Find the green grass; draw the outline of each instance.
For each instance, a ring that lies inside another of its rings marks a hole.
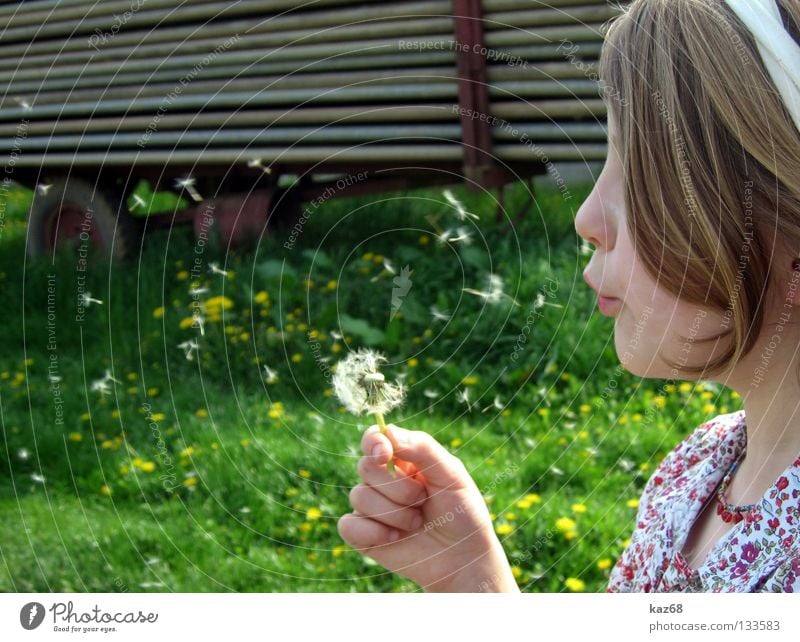
[[[373,420],[349,417],[331,397],[323,372],[353,346],[380,347],[394,364],[386,375],[406,374],[410,389],[407,405],[387,418],[400,425],[428,431],[462,458],[484,493],[524,591],[564,591],[566,577],[583,579],[587,591],[604,591],[609,571],[633,530],[636,500],[655,465],[680,439],[708,417],[739,407],[727,390],[720,395],[689,385],[663,393],[663,382],[639,380],[618,368],[613,342],[613,321],[597,314],[580,274],[586,262],[573,228],[574,213],[591,187],[572,186],[573,199],[565,203],[556,190],[544,188],[528,217],[514,226],[495,224],[492,195],[453,190],[482,220],[472,245],[439,245],[430,234],[456,223],[439,190],[331,201],[314,211],[292,249],[283,247],[290,230],[273,228],[253,250],[227,254],[206,246],[200,278],[191,275],[196,246],[190,227],[149,233],[140,257],[122,264],[91,256],[86,273],[77,272],[74,255],[32,263],[24,256],[24,232],[2,236],[0,284],[9,308],[1,326],[0,385],[3,437],[0,443],[0,591],[415,591],[417,587],[350,550],[337,535],[336,520],[349,509],[348,492],[355,483],[361,431]],[[398,315],[391,321],[392,275],[382,271],[378,254],[414,271]],[[487,305],[461,288],[482,289],[491,269],[520,304]],[[537,294],[547,282],[559,285],[537,319],[521,345],[517,341]],[[207,322],[203,337],[192,326],[192,286],[205,288]],[[104,303],[87,307],[83,321],[76,321],[78,278],[85,275],[85,288]],[[108,368],[119,381],[106,396],[91,387]],[[431,322],[429,305],[454,315],[449,325]],[[195,338],[200,354],[189,361],[178,344]],[[523,204],[525,192],[517,187],[507,199],[512,213]],[[477,407],[471,411],[455,397],[466,387]],[[211,260],[230,272],[227,278],[208,272]],[[507,407],[504,413],[488,408],[497,394]],[[275,370],[279,380],[267,384],[262,366]],[[48,374],[61,376],[57,401]],[[48,275],[56,275],[52,300],[48,300]],[[563,517],[574,519],[575,527],[559,531]],[[423,391],[440,392],[434,405]]]

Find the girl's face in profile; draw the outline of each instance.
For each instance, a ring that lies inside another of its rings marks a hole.
[[[661,287],[648,273],[635,253],[627,225],[622,164],[617,130],[609,111],[608,128],[608,155],[602,171],[592,191],[577,213],[575,223],[576,232],[596,249],[584,273],[585,281],[602,296],[617,298],[602,312],[615,317],[615,346],[618,358],[626,369],[638,377],[696,379],[670,367],[658,353],[678,364],[699,365],[725,350],[724,340],[706,345],[692,343],[692,339],[715,335],[724,329],[722,312],[688,303],[678,299]]]

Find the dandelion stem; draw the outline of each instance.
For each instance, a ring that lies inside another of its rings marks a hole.
[[[375,414],[376,420],[380,428],[381,433],[386,434],[388,433],[387,425],[386,424],[382,412],[376,412]],[[391,475],[394,472],[393,457],[387,462],[387,470]]]

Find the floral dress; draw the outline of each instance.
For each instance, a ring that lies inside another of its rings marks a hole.
[[[639,505],[635,527],[629,543],[611,572],[607,592],[800,592],[800,455],[784,470],[752,510],[717,541],[700,567],[692,569],[680,553],[695,521],[709,500],[714,501],[719,484],[747,444],[745,412],[741,410],[719,416],[701,425],[681,442],[660,464],[646,484]]]

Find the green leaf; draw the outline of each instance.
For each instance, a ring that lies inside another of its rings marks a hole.
[[[346,333],[355,335],[359,337],[368,345],[381,345],[386,337],[382,331],[369,325],[366,321],[352,317],[343,313],[339,318],[341,327]]]

